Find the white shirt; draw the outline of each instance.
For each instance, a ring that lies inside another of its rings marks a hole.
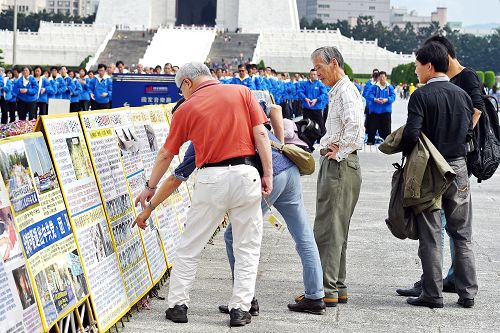
[[[322,148],[326,148],[330,144],[336,144],[340,148],[335,158],[339,162],[346,158],[351,153],[356,150],[362,149],[364,141],[364,135],[365,131],[364,124],[364,108],[362,98],[358,90],[350,80],[346,74],[342,79],[337,82],[328,93],[329,101],[329,109],[327,119],[325,125],[326,129],[326,133],[321,139],[320,144]]]

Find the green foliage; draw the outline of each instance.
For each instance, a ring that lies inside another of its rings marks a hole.
[[[264,69],[266,68],[265,64],[263,60],[262,60],[258,63],[257,67],[260,71],[260,69]]]
[[[4,50],[0,49],[0,66],[3,66],[4,65],[3,61],[4,61],[3,55],[3,51]]]
[[[415,65],[414,63],[410,63],[408,64],[404,64],[394,67],[391,73],[391,83],[394,87],[395,86],[401,83],[412,83],[416,84],[418,83],[418,79],[415,73]]]
[[[22,13],[18,13],[18,17],[17,26],[19,31],[31,31],[35,32],[39,30],[40,21],[48,21],[69,23],[70,22],[92,24],[95,20],[95,14],[87,17],[71,16],[59,13],[49,13],[43,10],[42,12],[26,14]],[[0,29],[13,30],[13,9],[0,11]]]
[[[314,29],[325,29],[334,30],[339,29],[344,36],[358,40],[377,40],[380,47],[384,47],[391,51],[409,54],[416,51],[421,44],[428,38],[440,31],[446,32],[446,36],[451,40],[454,45],[457,52],[457,57],[462,65],[475,69],[490,70],[500,74],[500,62],[496,61],[500,47],[500,28],[496,29],[495,33],[487,36],[477,36],[470,34],[465,34],[455,31],[448,27],[440,28],[437,22],[433,22],[430,26],[417,28],[408,22],[404,28],[383,26],[380,22],[374,22],[372,17],[368,16],[358,17],[356,26],[350,26],[348,21],[338,21],[335,23],[323,23],[321,19],[316,19],[309,23],[305,18],[301,19],[301,28]]]
[[[349,77],[350,80],[353,80],[354,78],[353,70],[352,69],[347,63],[344,63],[344,70],[345,74]]]
[[[79,68],[85,68],[87,64],[92,56],[90,55],[89,55],[80,63]]]
[[[476,73],[478,76],[480,80],[480,82],[484,84],[485,80],[485,73],[482,71],[476,71]]]
[[[495,78],[495,73],[492,71],[486,71],[484,74],[484,83],[486,87],[491,88],[492,88],[496,81]]]

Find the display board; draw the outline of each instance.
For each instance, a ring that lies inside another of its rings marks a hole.
[[[129,308],[129,302],[111,237],[110,231],[102,203],[78,114],[47,116],[42,117],[43,132],[45,133],[66,205],[68,213],[82,258],[84,271],[88,281],[91,300],[94,309],[95,317],[99,330],[104,332],[120,318]]]
[[[130,189],[126,180],[135,177],[142,166],[141,161],[130,156],[138,154],[138,148],[132,125],[129,118],[129,113],[119,109],[80,113],[80,117],[102,199],[104,204],[106,214],[110,227],[113,241],[117,254],[129,301],[133,304],[142,298],[153,285],[143,240],[138,227],[132,228],[132,224],[135,218],[135,214]]]
[[[0,170],[10,206],[16,232],[21,242],[27,275],[20,271],[18,276],[29,277],[32,288],[20,286],[25,300],[30,304],[35,297],[40,312],[43,329],[47,331],[59,320],[69,313],[87,298],[88,292],[87,282],[82,267],[71,226],[48,149],[42,133],[33,133],[0,140]],[[35,319],[37,315],[34,310],[31,315]],[[34,322],[33,327],[38,326]]]
[[[39,310],[37,306],[33,288],[26,264],[26,260],[23,254],[18,233],[15,226],[13,213],[10,205],[9,198],[2,175],[0,172],[0,322],[1,332],[14,332],[37,333],[43,331],[41,319]]]

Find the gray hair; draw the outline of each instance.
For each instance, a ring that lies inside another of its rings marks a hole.
[[[321,47],[315,50],[311,55],[311,60],[315,60],[317,58],[321,59],[325,64],[330,64],[333,59],[337,59],[336,60],[339,66],[343,69],[344,67],[344,61],[342,55],[339,50],[335,47],[331,46],[324,46],[326,47]]]
[[[201,76],[207,76],[212,77],[209,68],[204,64],[200,62],[191,62],[184,65],[177,71],[176,75],[175,80],[177,87],[179,87],[184,79],[188,79],[192,81]]]

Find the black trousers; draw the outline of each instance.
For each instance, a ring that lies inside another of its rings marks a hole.
[[[304,108],[303,111],[303,118],[312,120],[318,124],[321,132],[321,136],[322,136],[326,133],[326,129],[322,110],[314,110],[306,108]]]
[[[37,102],[37,106],[39,114],[39,116],[46,115],[48,115],[48,107],[47,103],[43,102]]]
[[[17,108],[19,120],[34,119],[36,118],[36,109],[37,103],[35,102],[25,102],[21,100],[17,100]]]
[[[90,101],[86,100],[80,100],[80,107],[81,111],[88,111],[90,106]]]
[[[3,106],[2,107],[1,122],[2,124],[6,124],[9,122],[14,122],[16,119],[17,102],[9,102],[5,101]]]
[[[70,103],[70,113],[77,112],[81,111],[81,107],[80,102],[72,102],[74,103]]]
[[[391,113],[390,112],[386,113],[378,114],[371,113],[367,115],[366,127],[366,131],[368,136],[367,143],[370,144],[375,144],[375,135],[378,129],[379,136],[384,140],[391,132]]]
[[[102,103],[94,102],[93,109],[93,110],[110,109],[111,107],[111,102],[106,103]]]

